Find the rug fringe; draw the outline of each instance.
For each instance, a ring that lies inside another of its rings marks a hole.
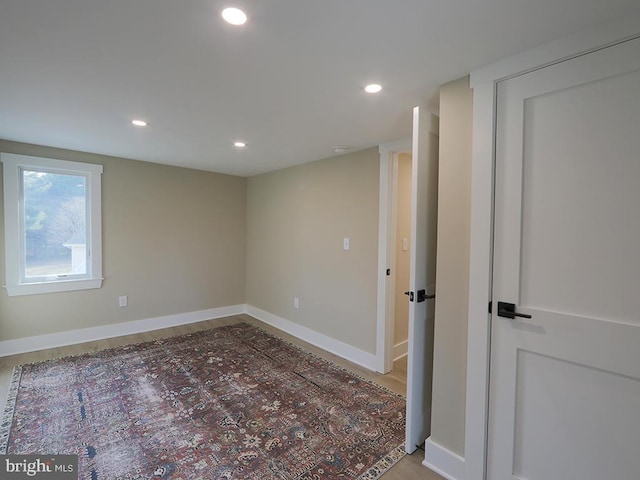
[[[386,473],[406,455],[404,444],[401,444],[380,460],[361,475],[359,476],[357,480],[376,480]]]
[[[12,424],[20,381],[22,373],[22,366],[18,365],[13,368],[13,370],[4,411],[0,425],[0,454],[6,454],[7,452],[10,429]]]

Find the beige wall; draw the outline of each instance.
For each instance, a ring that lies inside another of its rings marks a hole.
[[[249,178],[248,184],[247,225],[247,303],[254,306],[370,353],[375,353],[376,316],[379,156],[377,148],[361,151]],[[343,251],[343,237],[350,237],[351,250]],[[294,309],[294,296],[300,299],[300,309]]]
[[[466,374],[468,288],[469,276],[470,200],[472,121],[472,92],[469,88],[469,78],[465,77],[442,86],[440,90],[440,133],[438,201],[437,297],[435,307],[435,333],[431,440],[460,455],[464,455]]]
[[[398,159],[398,185],[396,198],[397,216],[396,241],[396,276],[394,314],[394,346],[408,340],[408,325],[409,303],[404,292],[409,290],[410,254],[410,247],[405,251],[401,250],[403,239],[411,240],[411,205],[412,183],[412,159],[410,154],[399,154]]]
[[[102,288],[94,290],[13,297],[8,297],[5,291],[0,292],[0,340],[5,340],[233,305],[245,303],[246,179],[238,177],[103,156],[16,143],[0,140],[0,151],[99,164],[103,164],[103,271],[105,279]],[[129,307],[118,308],[118,295],[128,295]],[[3,220],[0,224],[0,251],[4,252]],[[0,257],[0,277],[4,285],[4,253]],[[3,200],[0,194],[0,215]]]

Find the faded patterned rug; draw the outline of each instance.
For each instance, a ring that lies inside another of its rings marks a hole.
[[[249,324],[239,324],[177,337],[16,367],[0,431],[0,454],[77,454],[79,458],[79,478],[90,480],[117,479],[283,479],[376,479],[404,456],[405,399]]]

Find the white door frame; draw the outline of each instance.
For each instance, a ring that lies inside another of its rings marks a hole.
[[[491,298],[492,272],[492,252],[494,173],[494,157],[496,86],[499,81],[575,57],[622,41],[640,36],[640,13],[562,39],[504,60],[475,71],[471,75],[471,86],[474,90],[471,231],[470,254],[467,364],[465,442],[466,480],[485,480],[486,474],[490,342],[491,317],[488,313],[488,303]]]
[[[379,204],[378,259],[377,316],[376,349],[376,370],[381,373],[387,373],[392,370],[393,359],[395,288],[395,258],[397,214],[396,202],[397,176],[397,156],[402,153],[412,153],[412,140],[409,138],[379,145],[380,165]],[[387,268],[391,268],[391,275],[387,277],[386,272]]]

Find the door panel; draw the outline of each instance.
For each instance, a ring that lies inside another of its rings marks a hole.
[[[522,229],[522,267],[520,301],[521,305],[606,319],[637,323],[640,309],[640,295],[635,294],[640,283],[640,273],[635,262],[628,260],[636,257],[637,242],[640,237],[640,218],[637,205],[640,174],[640,138],[636,116],[640,94],[640,72],[634,72],[527,99],[524,103],[524,175]],[[550,273],[555,277],[553,283],[548,280]],[[563,199],[560,209],[556,199]]]
[[[418,303],[417,292],[423,288],[427,294],[434,295],[433,284],[435,280],[435,246],[437,235],[435,228],[437,220],[437,137],[430,132],[431,114],[416,106],[413,113],[412,186],[410,289],[414,294],[414,300],[409,305],[407,385],[407,417],[405,449],[408,454],[414,452],[418,446],[423,444],[430,432],[431,406],[431,393],[433,362],[433,324],[434,302],[432,298]]]
[[[520,349],[517,356],[516,415],[514,453],[514,473],[516,477],[531,479],[563,478],[568,479],[599,478],[611,478],[610,473],[616,470],[617,478],[636,479],[640,468],[640,458],[637,454],[637,447],[640,443],[640,418],[637,414],[637,404],[634,399],[640,398],[640,382],[631,380],[619,374]],[[593,452],[598,461],[590,462],[584,461],[585,452]],[[630,440],[624,444],[618,444],[620,436],[619,431]],[[554,450],[562,444],[561,455]],[[553,432],[553,440],[549,442],[549,432]],[[551,463],[539,459],[555,459]],[[599,458],[598,452],[608,452]]]
[[[640,433],[640,300],[637,290],[640,280],[640,216],[637,212],[640,202],[640,42],[636,39],[499,83],[496,153],[493,305],[500,301],[517,304],[517,311],[533,317],[508,319],[492,313],[491,378],[490,385],[488,478],[542,480],[565,479],[638,478]]]

